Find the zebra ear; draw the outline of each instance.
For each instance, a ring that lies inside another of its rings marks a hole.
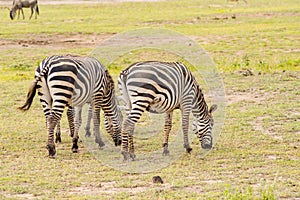
[[[214,104],[210,107],[209,112],[210,113],[214,112],[217,108],[217,106],[218,105]]]

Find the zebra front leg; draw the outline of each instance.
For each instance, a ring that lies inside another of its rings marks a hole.
[[[18,21],[20,17],[20,9],[18,9],[18,19],[17,17]]]
[[[172,116],[173,112],[168,112],[170,113],[166,113],[165,120],[164,131],[165,135],[164,136],[163,151],[163,155],[169,155],[168,145],[169,135],[170,131],[172,127]]]
[[[86,132],[85,137],[89,137],[91,136],[90,127],[93,110],[92,112],[92,107],[93,106],[89,105],[88,112],[87,120],[86,124],[85,131]]]
[[[99,146],[101,148],[105,146],[105,144],[102,140],[100,136],[100,108],[95,108],[93,114],[94,127],[95,141]]]
[[[34,11],[33,7],[31,7],[31,14],[29,18],[30,19],[31,19]]]
[[[189,116],[190,114],[189,109],[184,109],[184,111],[182,111],[182,125],[184,141],[184,148],[185,148],[187,153],[189,153],[193,150],[192,149],[190,146],[188,136],[189,120]]]
[[[58,120],[56,128],[56,132],[55,143],[61,143],[62,142],[61,137],[60,120],[59,122]]]
[[[72,142],[73,141],[72,151],[73,153],[77,153],[78,151],[78,141],[79,137],[78,133],[81,125],[82,120],[81,115],[82,109],[78,107],[76,107],[75,112],[75,128],[73,138]]]
[[[22,8],[19,10],[21,10],[23,18],[24,21],[25,18],[24,13]]]

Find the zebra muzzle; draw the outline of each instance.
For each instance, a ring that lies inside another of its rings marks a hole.
[[[202,143],[201,146],[203,149],[211,149],[212,147],[212,143]]]
[[[200,138],[201,143],[201,147],[204,149],[211,149],[212,147],[212,143],[213,139],[211,135],[206,135],[208,134],[204,135],[203,139],[201,140]]]

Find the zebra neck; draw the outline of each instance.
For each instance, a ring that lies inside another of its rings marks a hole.
[[[205,101],[204,96],[202,92],[202,91],[198,85],[196,85],[192,88],[194,88],[194,99],[192,112],[194,117],[199,118],[197,119],[207,120],[209,118],[208,111],[208,107]]]

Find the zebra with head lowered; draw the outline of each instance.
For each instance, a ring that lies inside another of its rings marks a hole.
[[[34,12],[35,10],[35,18],[36,20],[37,16],[39,13],[38,3],[37,0],[14,0],[13,3],[12,9],[10,11],[10,18],[13,20],[15,17],[16,12],[18,11],[18,18],[19,20],[20,12],[21,10],[23,17],[23,19],[25,19],[24,12],[23,13],[23,8],[31,8],[31,14],[29,19],[31,19]]]
[[[188,153],[192,150],[189,143],[188,137],[189,117],[191,111],[194,117],[193,128],[200,140],[202,148],[207,149],[212,149],[212,131],[213,121],[212,112],[218,107],[214,104],[209,110],[205,100],[202,91],[191,72],[182,64],[177,62],[175,63],[149,61],[147,62],[139,62],[130,66],[121,73],[118,80],[118,84],[127,107],[127,115],[123,122],[122,133],[122,153],[125,159],[135,159],[133,137],[134,127],[140,118],[143,112],[146,111],[157,113],[166,113],[165,118],[163,150],[163,154],[166,155],[169,153],[168,146],[169,133],[172,126],[172,113],[174,109],[180,109],[182,117],[182,126],[184,137],[184,147]]]
[[[122,119],[122,115],[117,105],[117,101],[115,95],[114,83],[112,78],[105,67],[96,59],[88,57],[81,57],[68,55],[66,56],[51,56],[42,61],[36,71],[35,78],[30,87],[25,104],[19,108],[22,110],[28,110],[31,105],[37,89],[38,93],[42,105],[47,124],[48,137],[47,148],[49,152],[49,156],[54,156],[56,153],[54,139],[54,129],[61,117],[65,107],[69,107],[67,115],[70,118],[73,114],[73,107],[76,107],[75,112],[75,123],[72,148],[73,152],[78,152],[78,131],[81,124],[81,107],[87,103],[91,103],[93,114],[95,141],[99,144],[100,147],[104,145],[99,133],[100,119],[100,109],[104,110],[105,116],[109,119],[108,121],[111,125],[112,134],[115,144],[119,143]]]

